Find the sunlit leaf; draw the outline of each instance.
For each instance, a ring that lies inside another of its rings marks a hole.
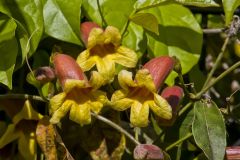
[[[0,13],[0,26],[1,30],[0,35],[0,60],[0,83],[1,83],[7,86],[11,89],[12,89],[12,75],[14,70],[16,59],[17,54],[18,50],[18,46],[17,41],[15,37],[15,31],[17,26],[13,19],[9,18],[6,16],[2,14],[2,16]]]
[[[155,34],[159,34],[158,31],[158,21],[156,17],[152,14],[148,13],[138,13],[136,14],[131,17],[130,16],[131,21],[141,26],[147,30],[148,30],[155,33]]]
[[[155,35],[157,34],[149,33],[147,34],[148,40],[148,52],[150,56],[155,57],[163,55],[175,56],[179,59],[182,66],[182,70],[183,74],[189,72],[192,67],[198,62],[199,56],[201,52],[202,40],[202,31],[199,25],[189,10],[182,6],[177,4],[166,4],[168,5],[163,5],[156,8],[150,9],[144,12],[150,13],[154,15],[158,18],[159,24],[159,36]],[[173,85],[174,80],[177,75],[176,73],[172,72],[168,78],[167,81],[168,84]]]
[[[180,3],[184,5],[189,5],[199,7],[215,7],[220,6],[213,0],[190,0],[192,1],[186,0],[140,0],[136,1],[136,2],[134,6],[136,9],[140,9],[140,10],[145,8],[156,7],[165,3],[165,4],[168,3],[176,3],[176,2]]]
[[[146,36],[144,35],[144,31],[142,27],[133,23],[130,23],[127,30],[126,34],[122,37],[122,42],[123,46],[125,46],[132,49],[133,50],[138,54],[138,57],[141,57],[144,53],[147,48]]]
[[[127,21],[130,14],[133,10],[133,5],[135,1],[133,0],[103,0],[99,0],[100,8],[105,21],[106,21],[107,25],[111,25],[116,27],[121,30],[123,28]],[[88,17],[93,21],[101,25],[103,24],[103,22],[98,8],[97,1],[98,0],[83,0],[83,8],[87,14]]]
[[[236,8],[240,5],[240,1],[238,0],[222,0],[223,4],[224,11],[225,13],[225,17],[226,25],[229,25],[230,21],[231,22],[233,15],[234,12]]]
[[[9,0],[5,1],[0,1],[0,11],[6,14],[10,17],[14,18],[15,22],[16,22],[18,27],[17,26],[16,34],[20,43],[22,57],[20,63],[21,65],[24,61],[26,56],[29,55],[31,56],[35,51],[38,46],[40,40],[42,36],[43,30],[43,21],[42,6],[41,1],[37,0]]]
[[[75,44],[82,45],[81,41],[80,40],[80,22],[81,8],[82,0],[73,0],[69,1],[59,0],[47,0],[45,4],[43,9],[44,21],[45,31],[48,35],[60,40],[73,43]]]
[[[218,108],[214,102],[202,102],[200,101],[195,103],[194,108],[194,119],[192,127],[193,135],[195,140],[197,144],[204,152],[208,159],[215,160],[221,160],[224,158],[226,143],[226,130],[224,120],[222,115]]]

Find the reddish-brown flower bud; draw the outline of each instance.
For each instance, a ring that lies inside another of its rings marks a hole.
[[[87,46],[88,40],[89,35],[92,29],[95,28],[99,28],[101,27],[97,24],[93,22],[83,22],[80,27],[80,34],[82,35],[80,35],[83,42],[84,42],[85,46]]]
[[[152,59],[146,63],[143,67],[143,68],[148,69],[153,78],[154,83],[156,87],[156,89],[159,89],[164,82],[167,77],[174,67],[174,63],[175,63],[174,59],[168,56],[160,56],[162,57],[157,57]]]
[[[169,126],[173,125],[173,124],[175,121],[176,120],[179,108],[179,103],[182,98],[184,94],[183,89],[177,86],[172,86],[174,87],[168,87],[163,90],[161,94],[162,97],[166,99],[172,108],[172,119],[168,120],[160,118],[157,118],[158,124],[164,126]]]
[[[55,74],[53,69],[51,67],[45,66],[44,67],[40,67],[38,68],[34,71],[34,75],[36,79],[37,80],[42,83],[45,83],[50,81],[54,79],[55,78]]]
[[[232,146],[230,147],[226,147],[226,159],[229,160],[239,160],[240,158],[240,146]]]
[[[58,54],[54,55],[53,61],[55,69],[55,72],[58,78],[59,79],[62,86],[63,87],[66,80],[68,79],[85,80],[86,78],[86,77],[79,65],[76,62],[73,58],[68,55],[56,53]]]
[[[154,145],[148,144],[139,144],[141,145],[137,145],[134,150],[134,159],[141,160],[162,160],[164,159],[164,155],[162,150],[158,147]]]

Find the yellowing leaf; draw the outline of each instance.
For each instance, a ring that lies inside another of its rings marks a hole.
[[[152,32],[153,32],[158,35],[159,34],[158,29],[158,21],[157,19],[153,14],[149,13],[138,13],[134,15],[130,18],[132,22],[133,22],[141,26],[147,30],[151,31]]]

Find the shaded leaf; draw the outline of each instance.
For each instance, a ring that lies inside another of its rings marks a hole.
[[[80,22],[81,8],[82,0],[73,0],[69,1],[59,0],[47,0],[44,5],[43,9],[44,21],[45,31],[48,35],[60,40],[73,43],[75,44],[82,45],[81,41],[80,40]]]
[[[226,25],[229,25],[232,19],[233,15],[234,12],[236,8],[240,5],[240,1],[238,0],[222,0],[223,4],[223,6],[225,14],[225,21]]]
[[[49,123],[49,119],[48,117],[44,117],[38,122],[36,130],[36,138],[38,143],[44,154],[46,158],[46,159],[51,160],[56,160],[57,158],[57,151],[55,143],[55,132],[54,127],[53,125]]]
[[[201,52],[202,40],[202,31],[199,25],[189,10],[182,6],[177,4],[169,4],[163,5],[152,9],[146,10],[147,13],[151,13],[156,16],[159,22],[159,36],[151,33],[147,33],[148,41],[148,52],[150,56],[155,57],[163,55],[176,56],[180,61],[182,66],[182,70],[183,74],[189,72],[192,67],[198,62],[199,56]],[[167,79],[167,84],[173,85],[174,80],[177,75],[175,72],[172,72]]]
[[[15,31],[17,26],[13,19],[9,18],[5,15],[0,15],[0,26],[1,30],[0,35],[1,39],[0,40],[0,58],[1,56],[0,63],[0,83],[1,83],[7,86],[11,89],[12,89],[12,76],[14,69],[15,66],[18,49],[18,46],[17,41],[15,37]]]
[[[225,154],[226,140],[226,132],[224,120],[222,115],[215,103],[213,102],[208,103],[199,101],[195,103],[194,108],[194,119],[192,127],[192,130],[194,138],[197,144],[204,152],[208,159],[215,160],[221,160],[223,159]]]
[[[138,14],[134,14],[131,18],[130,16],[131,21],[141,26],[147,30],[148,30],[155,33],[155,34],[159,34],[158,31],[158,21],[156,17],[152,14],[148,13],[136,13]]]

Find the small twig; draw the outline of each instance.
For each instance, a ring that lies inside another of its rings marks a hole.
[[[193,102],[190,102],[187,104],[180,110],[178,115],[180,116],[187,110],[192,106]]]
[[[5,95],[0,95],[0,99],[27,99],[39,101],[46,102],[48,101],[39,96],[34,95],[22,94],[3,94]]]
[[[203,33],[206,34],[218,34],[223,32],[224,30],[224,28],[217,28],[213,29],[203,29]]]
[[[122,39],[127,31],[128,27],[130,23],[130,19],[128,17],[128,20],[125,26],[124,27],[124,28],[121,33]]]
[[[92,112],[91,115],[97,119],[105,123],[119,131],[121,133],[122,133],[127,137],[134,143],[137,145],[140,145],[141,143],[137,141],[134,137],[121,127],[117,124],[100,115],[98,115]]]
[[[105,19],[104,18],[100,4],[99,0],[97,0],[97,4],[100,16],[102,20],[103,24],[103,26],[107,26],[107,23]]]
[[[165,150],[168,151],[175,147],[176,146],[189,138],[193,136],[193,135],[194,134],[190,133],[188,134],[184,137],[178,140],[167,147],[166,148]]]
[[[223,57],[223,55],[225,51],[230,38],[228,36],[225,40],[220,52],[213,67],[208,75],[208,76],[203,86],[203,88],[206,87],[213,75],[219,65],[221,60]]]
[[[238,67],[240,66],[240,61],[238,62],[233,65],[228,69],[221,74],[215,79],[212,81],[204,88],[197,94],[195,98],[198,98],[202,96],[202,94],[203,94],[207,91],[220,80],[228,74],[230,73]]]

